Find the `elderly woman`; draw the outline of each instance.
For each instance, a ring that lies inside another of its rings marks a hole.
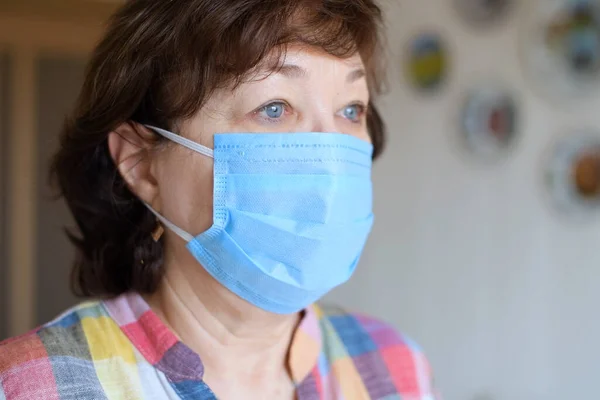
[[[433,399],[429,367],[420,349],[382,322],[334,308],[320,307],[314,302],[352,276],[372,225],[371,162],[383,149],[383,124],[371,100],[379,92],[380,9],[370,0],[135,0],[127,2],[111,21],[107,33],[94,52],[76,109],[65,125],[52,172],[79,228],[69,234],[79,253],[73,271],[73,286],[80,295],[100,299],[82,304],[36,330],[0,345],[0,399],[391,399]]]

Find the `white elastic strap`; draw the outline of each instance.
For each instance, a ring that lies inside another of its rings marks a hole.
[[[190,234],[178,227],[163,216],[152,208],[149,204],[144,203],[149,210],[169,229],[184,240],[186,243],[191,241],[195,238]]]
[[[162,136],[189,149],[197,152],[203,155],[213,158],[213,150],[181,136],[157,127],[146,125],[147,128],[151,129]]]

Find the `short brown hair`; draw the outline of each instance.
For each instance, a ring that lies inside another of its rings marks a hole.
[[[89,63],[83,87],[74,112],[66,121],[61,135],[60,148],[53,161],[51,176],[77,221],[78,233],[67,232],[78,251],[72,274],[72,288],[79,296],[113,296],[129,291],[148,293],[155,291],[163,275],[162,244],[152,240],[151,233],[156,220],[124,183],[109,153],[107,135],[121,124],[130,121],[157,126],[172,130],[178,122],[194,116],[215,89],[240,82],[274,50],[284,52],[287,44],[300,43],[318,47],[339,58],[360,54],[366,67],[370,91],[374,96],[381,90],[381,44],[380,37],[381,11],[372,0],[130,0],[113,16],[104,37],[95,50]],[[382,152],[384,141],[384,124],[372,104],[367,113],[367,124],[375,149],[375,157]]]

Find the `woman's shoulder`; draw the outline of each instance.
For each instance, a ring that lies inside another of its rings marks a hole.
[[[76,389],[86,382],[95,381],[96,373],[94,362],[99,353],[113,352],[109,349],[113,345],[107,338],[114,329],[114,323],[108,315],[101,302],[87,302],[68,310],[56,319],[23,335],[0,342],[0,399],[20,399],[41,398],[59,398],[64,388]],[[90,393],[92,386],[85,386],[86,398],[103,398],[102,392]],[[95,343],[95,348],[90,348],[91,342]]]
[[[435,393],[431,368],[422,348],[408,336],[400,332],[391,325],[377,318],[359,313],[350,312],[338,307],[318,305],[316,311],[319,317],[324,351],[332,365],[341,360],[352,360],[358,374],[366,384],[374,379],[376,374],[379,382],[379,388],[389,386],[389,390],[408,398],[431,399],[438,398]]]
[[[390,324],[380,319],[361,313],[348,311],[338,306],[324,305],[318,305],[316,309],[321,325],[322,332],[325,336],[333,335],[341,340],[348,348],[349,354],[356,354],[375,351],[386,352],[384,351],[399,350],[403,351],[414,357],[424,355],[421,347],[409,337],[396,329]]]

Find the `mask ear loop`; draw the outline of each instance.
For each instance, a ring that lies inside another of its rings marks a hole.
[[[144,125],[148,128],[160,135],[172,141],[198,153],[214,159],[213,150],[181,136],[160,128],[149,125]],[[153,230],[152,235],[153,238],[156,243],[161,238],[164,232],[163,225],[172,231],[180,237],[186,242],[193,241],[194,237],[180,228],[178,227],[152,208],[149,204],[144,203],[147,208],[155,215],[158,220],[157,227]]]
[[[195,151],[210,158],[214,158],[213,154],[213,150],[181,136],[157,127],[146,125],[144,125],[148,128],[154,131],[160,135],[191,150]]]
[[[152,208],[149,204],[144,203],[147,208],[155,215],[157,219],[169,229],[183,239],[186,243],[191,241],[195,238],[192,235],[186,232],[168,220],[163,216]]]

